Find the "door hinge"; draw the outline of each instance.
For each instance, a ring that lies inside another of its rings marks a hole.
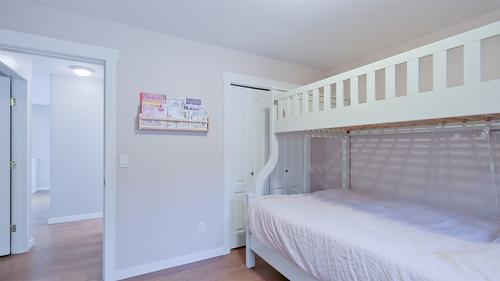
[[[16,161],[11,160],[9,163],[9,166],[11,170],[12,170],[16,169],[17,165]]]
[[[14,97],[10,97],[9,102],[10,107],[14,107],[16,104],[16,99]]]
[[[10,225],[10,232],[13,233],[17,231],[17,226],[15,225]]]

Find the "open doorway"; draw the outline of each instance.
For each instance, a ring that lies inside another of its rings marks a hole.
[[[27,254],[0,258],[0,265],[3,277],[7,280],[31,280],[32,276],[40,277],[58,270],[64,275],[68,268],[72,269],[71,276],[79,275],[86,280],[100,280],[102,276],[102,259],[104,172],[104,70],[102,65],[4,51],[0,51],[0,60],[27,80],[28,135],[28,150],[30,170],[29,177],[30,187],[30,216],[28,232],[30,239],[30,249]],[[11,263],[11,259],[15,259],[17,264],[30,265],[30,270],[21,272],[27,276],[20,276],[15,267],[5,267]],[[44,266],[32,266],[39,264]]]

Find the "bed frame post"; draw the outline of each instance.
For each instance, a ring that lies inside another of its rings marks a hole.
[[[246,212],[247,216],[246,221],[246,264],[247,268],[251,268],[255,267],[255,254],[253,250],[252,251],[251,234],[250,229],[248,224],[249,220],[249,208],[257,196],[265,195],[269,191],[266,187],[266,180],[272,172],[277,164],[279,148],[278,147],[278,140],[275,134],[275,129],[274,127],[278,112],[274,102],[275,96],[279,91],[275,90],[271,90],[271,115],[269,119],[270,125],[269,129],[270,131],[270,153],[269,158],[263,169],[258,174],[256,181],[255,193],[246,193]]]
[[[248,225],[248,211],[250,206],[255,198],[255,194],[251,193],[246,193],[245,205],[247,216],[246,237],[246,264],[247,268],[251,268],[255,267],[255,254],[253,250],[252,251],[251,236],[250,231]]]
[[[278,140],[275,134],[275,120],[277,117],[277,109],[274,103],[274,99],[277,93],[281,93],[276,90],[271,90],[272,100],[271,109],[270,124],[269,128],[270,132],[270,153],[269,158],[263,169],[258,173],[256,180],[255,195],[258,196],[264,195],[267,193],[266,182],[267,179],[274,169],[277,163],[278,159],[278,151],[279,153],[278,144]]]
[[[350,180],[350,140],[351,138],[349,134],[345,134],[343,135],[342,144],[342,188],[345,189],[351,189]]]

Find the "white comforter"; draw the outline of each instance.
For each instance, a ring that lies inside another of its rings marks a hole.
[[[249,225],[251,233],[260,241],[320,280],[343,281],[351,280],[362,281],[410,280],[471,281],[489,280],[494,281],[500,280],[500,255],[499,220],[483,220],[449,214],[421,205],[387,201],[349,191],[334,189],[303,195],[281,195],[260,197],[252,204],[249,214]]]

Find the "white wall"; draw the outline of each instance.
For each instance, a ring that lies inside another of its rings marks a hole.
[[[50,106],[50,83],[49,72],[43,69],[39,62],[35,60],[33,64],[33,74],[31,83],[32,87],[32,104]]]
[[[14,30],[118,49],[120,53],[120,61],[118,65],[118,100],[117,127],[118,153],[129,154],[129,168],[118,170],[116,217],[116,234],[117,268],[124,269],[206,251],[221,249],[224,245],[223,146],[223,72],[232,72],[300,84],[308,83],[324,77],[321,71],[245,53],[213,46],[162,34],[138,29],[23,2],[4,2],[0,4],[1,27]],[[207,135],[180,133],[148,133],[137,131],[136,126],[140,91],[159,92],[174,96],[201,97],[210,115],[212,125]],[[200,235],[197,230],[198,222],[206,222],[206,234]]]
[[[103,81],[91,78],[68,77],[51,75],[50,81],[51,103],[50,117],[51,121],[51,148],[51,199],[49,221],[58,218],[70,216],[80,216],[102,212],[103,206],[103,97]]]
[[[338,137],[327,138],[323,137],[319,138],[311,138],[310,141],[311,148],[310,153],[310,165],[309,169],[310,173],[310,186],[311,192],[342,186],[342,139]]]
[[[351,189],[382,195],[389,198],[422,202],[442,208],[474,215],[491,216],[497,215],[495,191],[489,168],[489,154],[487,140],[480,137],[479,131],[473,132],[449,132],[370,136],[353,136],[351,143]],[[311,189],[316,190],[341,186],[341,168],[338,161],[342,146],[340,141],[332,141],[332,139],[318,139],[311,142]],[[498,170],[500,163],[500,131],[495,131],[491,138],[493,157],[496,167],[496,182],[500,184],[500,174]],[[325,167],[332,170],[318,172],[314,167]]]
[[[37,177],[36,190],[44,189],[45,190],[50,188],[50,107],[46,105],[32,105],[32,112],[31,137],[32,157],[37,159]]]

